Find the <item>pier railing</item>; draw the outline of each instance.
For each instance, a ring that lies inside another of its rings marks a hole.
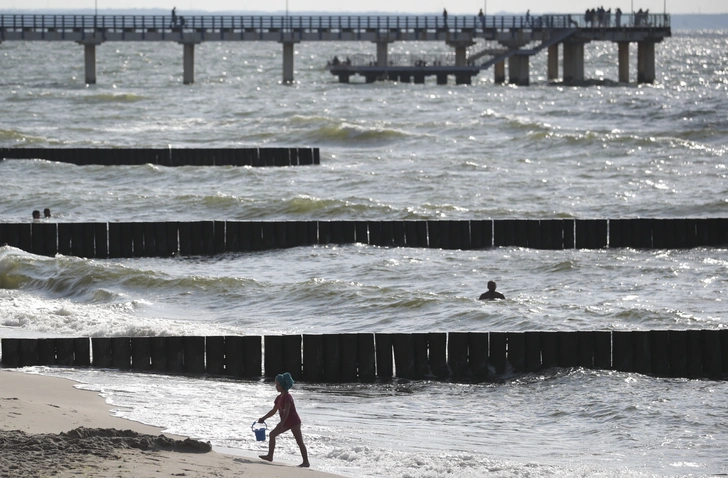
[[[430,31],[479,31],[486,30],[505,31],[511,29],[551,29],[568,28],[593,29],[614,28],[623,29],[668,28],[670,24],[670,14],[624,14],[619,19],[613,14],[600,22],[594,21],[587,22],[583,14],[552,14],[525,16],[464,16],[452,15],[445,18],[441,16],[252,16],[236,15],[220,16],[178,15],[174,17],[170,15],[66,15],[0,14],[0,32],[57,32],[92,31],[130,32],[135,31],[178,31],[183,30],[213,32],[272,32],[276,31],[295,32],[344,32],[399,31],[403,32]]]
[[[660,377],[725,379],[728,374],[728,329],[716,330],[583,331],[380,333],[357,333],[249,336],[186,336],[0,339],[0,363],[3,367],[46,366],[92,367],[177,374],[210,375],[252,379],[271,378],[287,370],[294,379],[312,383],[363,382],[393,379],[443,379],[455,381],[481,381],[558,368],[583,368],[638,373]]]

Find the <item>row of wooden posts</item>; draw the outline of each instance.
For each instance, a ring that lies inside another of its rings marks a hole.
[[[0,159],[37,159],[81,165],[135,165],[152,164],[166,166],[249,166],[254,167],[316,165],[320,164],[320,148],[295,148],[272,147],[270,148],[0,148]]]
[[[540,249],[553,249],[621,247],[668,249],[710,246],[724,246],[728,244],[728,219],[641,219],[521,219],[377,221],[230,221],[162,222],[66,223],[39,221],[29,223],[0,223],[0,245],[6,244],[36,254],[50,256],[57,254],[91,258],[160,257],[175,255],[208,255],[227,252],[254,251],[314,245],[363,243],[376,246],[457,249],[478,249],[503,246],[516,246]]]
[[[639,373],[653,376],[721,379],[728,376],[728,330],[584,331],[378,333],[266,336],[213,336],[50,338],[23,339],[5,338],[0,340],[1,364],[5,367],[18,367],[39,365],[108,368],[178,374],[225,376],[250,379],[269,378],[288,370],[296,380],[315,383],[368,382],[393,378],[414,379],[485,380],[561,367],[577,367]]]

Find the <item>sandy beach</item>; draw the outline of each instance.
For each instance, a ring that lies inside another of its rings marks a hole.
[[[304,469],[284,464],[268,463],[250,458],[214,452],[208,443],[161,433],[160,429],[112,416],[109,407],[97,393],[76,389],[69,380],[0,369],[0,477],[86,477],[153,477],[175,476],[198,477],[230,477],[251,476],[267,478],[292,477],[322,478],[339,476],[310,469]]]

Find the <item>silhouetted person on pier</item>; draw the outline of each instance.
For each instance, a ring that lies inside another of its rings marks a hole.
[[[617,8],[615,14],[616,27],[619,28],[621,27],[621,20],[622,12],[620,8]]]
[[[448,14],[446,9],[444,7],[443,12],[443,14],[444,24],[447,25],[447,20]]]
[[[50,218],[51,216],[51,210],[49,208],[45,208],[44,211],[44,218]]]
[[[34,220],[38,220],[41,219],[40,212],[39,210],[33,210],[32,213],[32,217]]]
[[[173,8],[171,14],[171,25],[172,27],[176,26],[177,22],[176,10],[176,6],[174,7]]]
[[[479,300],[486,300],[505,299],[504,295],[496,291],[496,283],[493,281],[489,281],[487,285],[488,291],[482,294],[479,298]]]

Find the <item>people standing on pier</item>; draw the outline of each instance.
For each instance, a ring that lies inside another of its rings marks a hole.
[[[504,295],[496,291],[496,285],[495,281],[490,281],[487,283],[488,291],[482,293],[478,300],[486,300],[505,299]]]
[[[485,17],[482,7],[479,11],[478,16],[480,22],[483,29],[485,29]]]
[[[447,20],[448,14],[446,8],[443,9],[443,14],[444,24],[447,25]]]
[[[172,8],[171,15],[171,26],[174,27],[176,26],[177,22],[176,10],[176,6]]]
[[[618,7],[615,12],[615,17],[616,27],[620,29],[621,23],[622,10]]]

